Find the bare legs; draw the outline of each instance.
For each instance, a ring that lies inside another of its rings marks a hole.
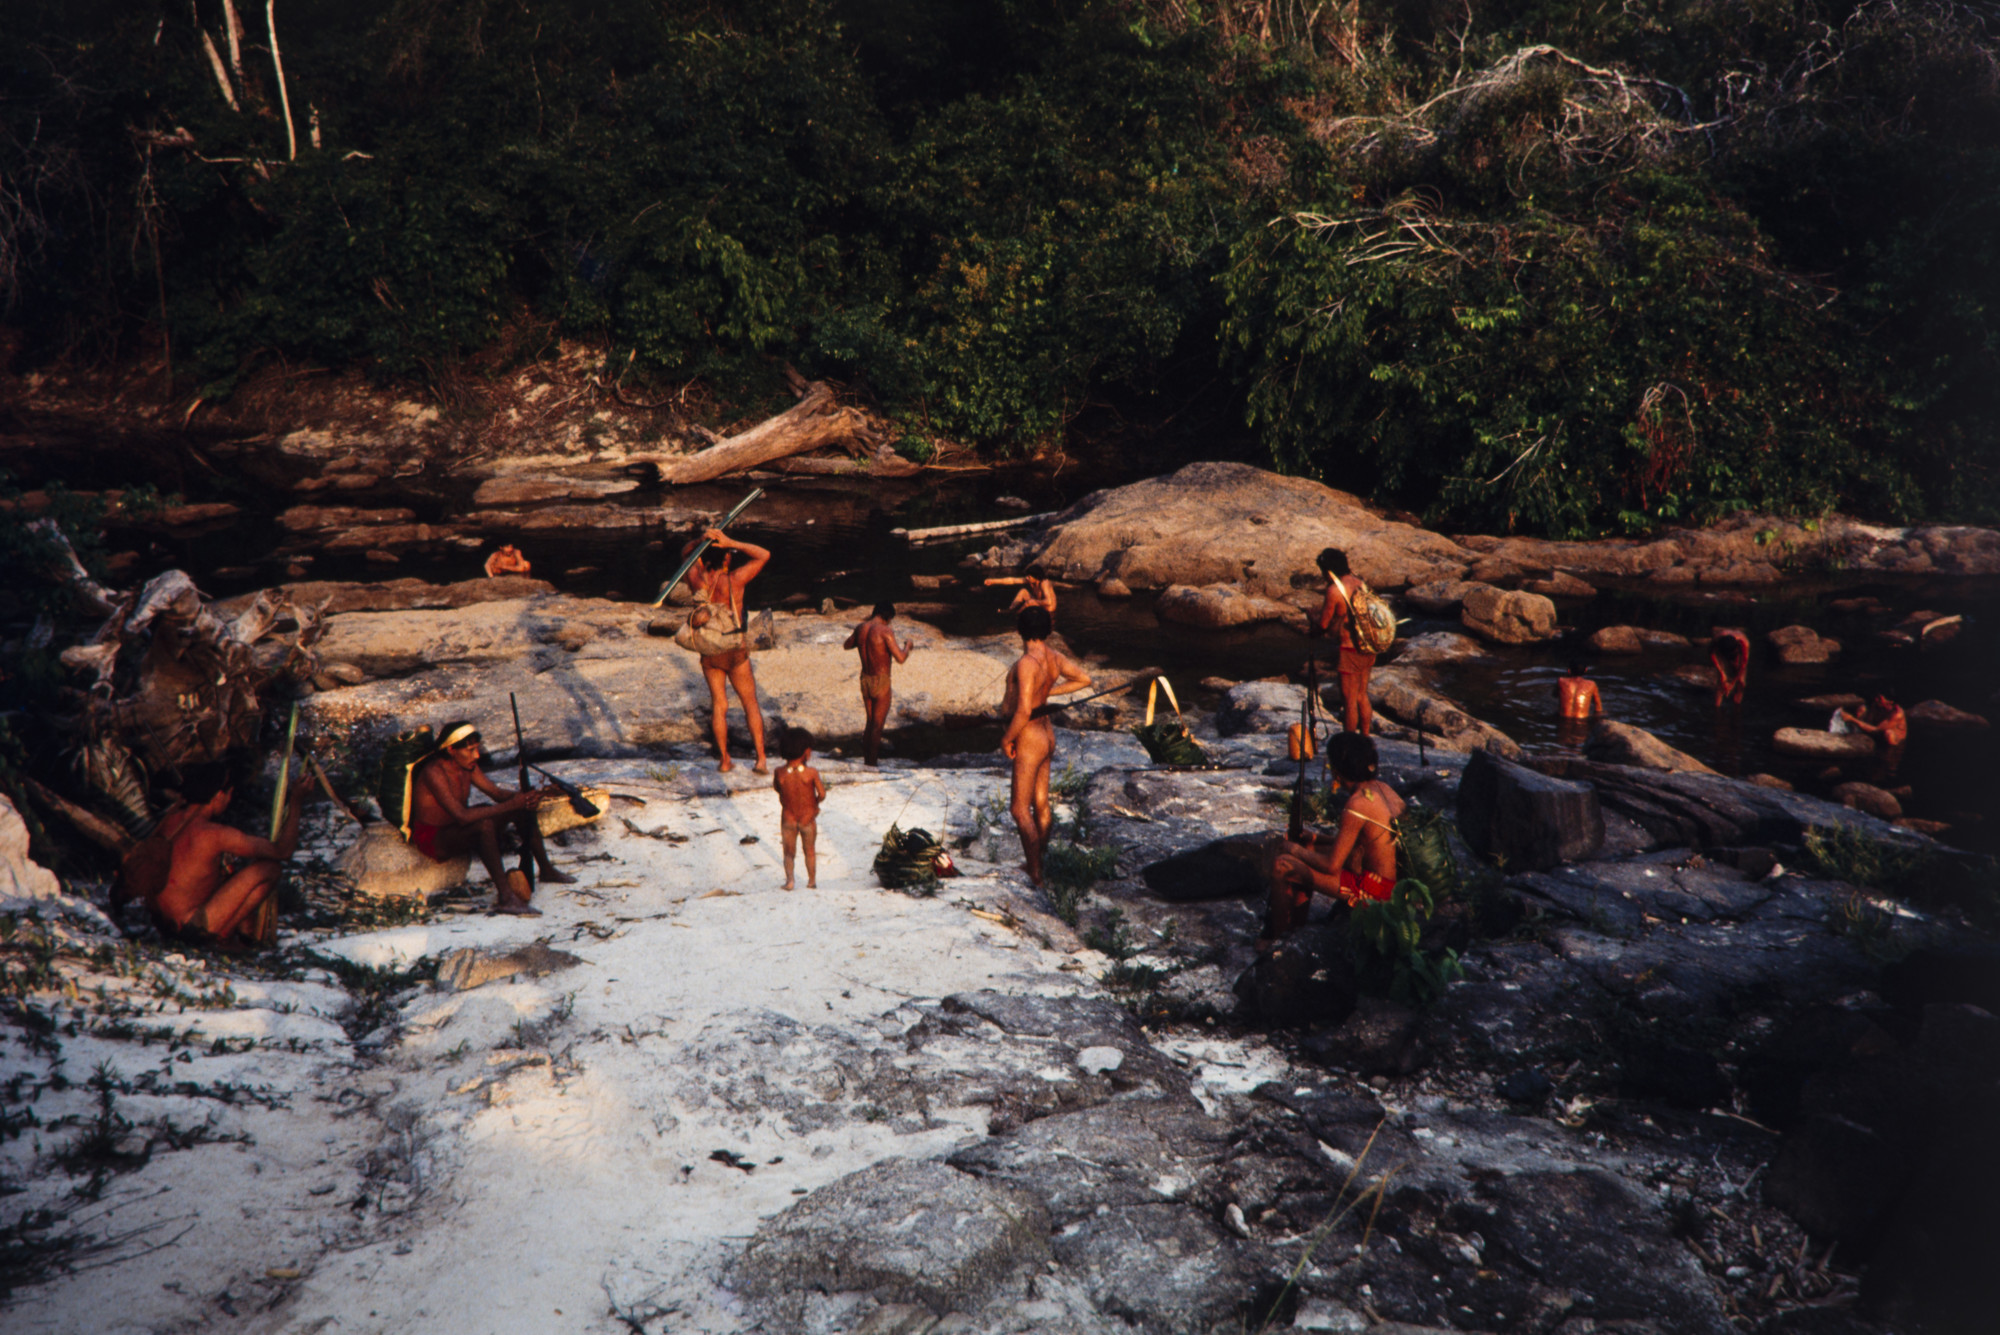
[[[1341,672],[1339,676],[1343,699],[1343,720],[1346,731],[1369,736],[1372,728],[1372,707],[1369,695],[1369,670],[1365,669],[1357,673]]]
[[[785,819],[781,824],[785,875],[784,890],[795,889],[795,854],[798,843],[803,842],[809,889],[816,888],[816,821],[800,825]]]
[[[209,932],[217,944],[226,947],[237,943],[229,941],[233,934],[253,921],[257,911],[274,892],[281,868],[278,861],[260,860],[242,867],[224,883],[206,903],[203,915]],[[242,944],[256,944],[253,940]]]
[[[863,700],[866,717],[866,728],[864,748],[865,762],[868,766],[878,766],[881,739],[892,702],[892,694],[886,691],[878,696],[864,696]]]
[[[711,695],[712,733],[720,759],[719,770],[725,772],[735,768],[728,754],[726,687],[733,686],[744,710],[756,757],[753,773],[768,774],[763,721],[757,698],[755,681],[751,665],[747,658],[727,669],[703,663],[703,670]]]
[[[1042,884],[1044,858],[1053,824],[1053,814],[1049,791],[1053,744],[1052,732],[1046,723],[1032,725],[1019,736],[1014,759],[1011,811],[1022,841],[1025,870],[1031,883],[1038,887]]]

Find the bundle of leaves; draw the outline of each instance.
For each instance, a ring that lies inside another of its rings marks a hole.
[[[892,823],[872,864],[874,873],[883,887],[922,897],[934,896],[939,888],[938,859],[946,855],[942,845],[926,830],[914,827],[907,831]]]
[[[1424,929],[1437,906],[1431,889],[1422,882],[1408,877],[1397,882],[1388,900],[1363,902],[1352,908],[1351,923],[1356,962],[1363,990],[1406,1004],[1424,1005],[1439,996],[1450,982],[1462,975],[1456,951],[1448,948],[1426,949],[1423,944]]]
[[[1163,715],[1150,724],[1143,724],[1133,728],[1132,733],[1145,749],[1153,763],[1160,765],[1195,767],[1211,763],[1208,755],[1191,734],[1186,724],[1178,715],[1170,717]]]

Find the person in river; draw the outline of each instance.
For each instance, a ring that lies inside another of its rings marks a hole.
[[[550,860],[534,811],[540,804],[556,794],[551,788],[514,791],[501,788],[478,766],[484,749],[480,734],[469,722],[459,721],[446,726],[438,748],[414,767],[411,785],[409,841],[421,854],[440,862],[471,854],[479,857],[495,887],[494,913],[539,917],[529,901],[532,891],[511,884],[503,863],[498,826],[511,823],[525,844],[542,881],[553,884],[572,884],[575,878],[557,869]],[[470,806],[470,795],[475,787],[492,801]]]
[[[892,702],[892,666],[906,662],[913,645],[908,641],[898,643],[891,627],[896,608],[890,603],[881,601],[874,607],[870,618],[856,626],[843,644],[843,648],[858,650],[861,666],[859,684],[866,717],[864,749],[865,763],[870,766],[878,766],[881,739]]]
[[[1750,658],[1750,643],[1746,634],[1738,628],[1717,627],[1713,632],[1710,647],[1710,658],[1717,677],[1715,703],[1718,707],[1726,701],[1741,704],[1744,698]]]
[[[984,585],[988,587],[1020,586],[1006,611],[1018,612],[1030,607],[1042,607],[1053,617],[1057,608],[1056,581],[1030,575],[986,578]]]
[[[1372,709],[1369,696],[1370,680],[1376,656],[1357,649],[1352,632],[1351,595],[1362,587],[1358,577],[1352,576],[1347,556],[1342,549],[1329,547],[1320,553],[1316,563],[1329,582],[1321,612],[1313,624],[1317,632],[1335,634],[1338,644],[1338,678],[1342,695],[1344,730],[1367,737],[1372,731]]]
[[[1839,716],[1852,726],[1871,735],[1881,749],[1892,750],[1902,746],[1907,739],[1908,725],[1904,710],[1887,696],[1878,694],[1871,702],[1863,706],[1859,713],[1846,710],[1839,711]]]
[[[1389,899],[1397,879],[1397,857],[1392,823],[1405,811],[1405,801],[1377,775],[1379,759],[1372,739],[1354,731],[1330,737],[1325,752],[1338,792],[1346,794],[1338,828],[1333,835],[1309,831],[1301,842],[1286,840],[1272,864],[1270,897],[1265,925],[1256,946],[1265,952],[1306,921],[1314,893],[1326,894],[1348,905]]]
[[[150,913],[164,937],[233,953],[273,944],[276,926],[276,884],[283,865],[296,849],[301,809],[310,784],[294,785],[285,806],[278,839],[274,842],[219,823],[235,794],[224,769],[219,764],[192,768],[181,785],[184,804],[163,821],[171,849],[164,885],[143,896]]]
[[[1023,654],[1010,670],[1001,713],[1009,720],[999,748],[1012,763],[1011,809],[1022,843],[1025,869],[1031,885],[1041,886],[1044,857],[1053,823],[1050,782],[1055,733],[1045,711],[1050,697],[1089,688],[1092,680],[1081,667],[1048,644],[1053,622],[1046,608],[1034,605],[1020,612],[1016,628],[1023,642]]]
[[[1588,678],[1589,666],[1581,661],[1572,661],[1567,675],[1557,680],[1556,689],[1562,719],[1570,720],[1586,720],[1603,713],[1603,705],[1597,684]]]
[[[720,529],[709,528],[703,535],[712,545],[686,574],[690,587],[705,605],[690,616],[690,625],[705,626],[716,614],[715,609],[727,608],[737,628],[745,625],[745,591],[771,558],[767,549],[727,537]],[[768,774],[764,728],[748,646],[743,645],[719,654],[701,655],[699,660],[711,695],[713,737],[720,758],[719,771],[727,772],[735,768],[728,752],[727,724],[727,688],[733,686],[744,711],[755,754],[754,774]],[[693,552],[699,541],[692,538],[682,549],[683,560]],[[735,552],[746,557],[743,567],[731,569]]]
[[[809,889],[816,888],[816,818],[828,792],[818,772],[809,766],[813,736],[808,730],[796,726],[786,728],[780,738],[780,754],[786,762],[774,776],[773,785],[779,796],[781,807],[781,833],[785,879],[783,889],[789,891],[795,888],[794,864],[796,847],[802,842]]]
[[[489,555],[484,564],[485,573],[490,579],[512,574],[527,575],[531,570],[531,564],[514,544],[505,544]]]

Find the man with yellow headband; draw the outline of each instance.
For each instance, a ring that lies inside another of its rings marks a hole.
[[[539,917],[526,895],[511,891],[502,859],[498,827],[503,820],[513,824],[533,857],[540,879],[551,884],[572,884],[575,878],[556,869],[549,858],[533,809],[556,794],[550,788],[517,792],[498,787],[478,766],[483,750],[479,732],[467,721],[448,724],[438,749],[415,767],[410,797],[409,842],[435,862],[476,853],[495,885],[494,913]],[[467,805],[475,787],[492,799],[489,804]]]

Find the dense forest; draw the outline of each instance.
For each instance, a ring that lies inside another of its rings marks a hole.
[[[1439,523],[1566,535],[1634,531],[1745,507],[1994,522],[2000,511],[2000,9],[1926,0],[727,0],[12,0],[0,14],[0,305],[17,371],[61,358],[103,366],[161,358],[179,400],[220,399],[273,359],[417,380],[506,371],[568,337],[588,341],[635,384],[703,381],[746,396],[790,365],[837,381],[907,427],[909,452],[940,436],[1002,453],[1056,441],[1093,405],[1152,422],[1218,399],[1277,465],[1402,504]]]

